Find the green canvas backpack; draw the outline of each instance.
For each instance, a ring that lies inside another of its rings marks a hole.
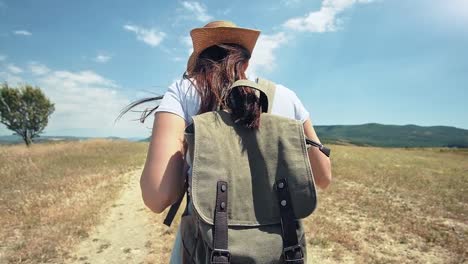
[[[185,137],[188,147],[189,163],[192,169],[191,177],[188,177],[187,206],[180,223],[184,263],[306,263],[306,241],[301,219],[310,215],[316,207],[317,200],[315,186],[307,152],[308,143],[318,147],[328,156],[330,151],[322,145],[304,138],[303,122],[270,114],[276,85],[269,81],[260,79],[256,82],[242,80],[236,81],[230,89],[247,86],[259,91],[262,110],[259,129],[249,129],[237,124],[228,112],[222,110],[204,113],[193,117],[193,124],[186,129]],[[169,226],[181,202],[182,198],[169,210],[165,223]]]

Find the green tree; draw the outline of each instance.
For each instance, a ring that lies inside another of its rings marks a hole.
[[[7,128],[23,138],[25,144],[29,147],[35,137],[38,137],[43,131],[47,125],[49,116],[53,113],[55,109],[54,106],[41,90],[39,87],[33,87],[30,85],[22,85],[15,88],[9,86],[6,82],[0,86],[0,123],[4,124]]]

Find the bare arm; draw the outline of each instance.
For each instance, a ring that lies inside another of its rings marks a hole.
[[[174,203],[183,192],[184,181],[183,166],[184,166],[183,147],[185,123],[184,119],[174,114],[165,112],[158,112],[155,116],[152,135],[144,168],[141,176],[140,183],[143,199],[146,206],[156,213],[161,213],[169,206]]]
[[[323,189],[327,188],[330,183],[332,178],[331,169],[331,163],[329,157],[323,154],[319,149],[315,147],[311,147],[308,152],[309,158],[313,173],[315,182],[317,186]],[[320,142],[320,141],[313,127],[310,118],[304,124],[304,132],[306,136],[313,141]]]

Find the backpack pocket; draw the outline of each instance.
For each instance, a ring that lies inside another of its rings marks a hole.
[[[283,243],[281,233],[281,224],[268,225],[253,227],[245,227],[241,226],[237,227],[230,226],[228,232],[228,238],[229,250],[231,254],[231,264],[275,263],[285,263],[282,255],[283,249]],[[193,262],[186,263],[210,263],[210,258],[212,250],[213,240],[213,226],[202,221],[198,221],[198,242],[196,246],[195,254],[193,257]],[[306,253],[306,243],[305,234],[300,220],[298,220],[296,229],[300,245],[305,255]],[[304,258],[306,264],[306,255],[304,257]]]
[[[280,211],[276,189],[276,182],[281,179],[285,179],[289,187],[291,200],[296,219],[302,219],[310,215],[316,209],[317,197],[312,172],[309,161],[302,123],[295,120],[268,114],[262,114],[261,121],[262,129],[254,130],[239,127],[232,121],[229,114],[221,111],[205,113],[194,117],[194,132],[185,134],[192,165],[192,175],[190,181],[193,209],[205,223],[213,224],[217,187],[217,182],[222,181],[226,182],[229,187],[228,198],[228,224],[235,226],[254,226],[276,224],[280,224]]]

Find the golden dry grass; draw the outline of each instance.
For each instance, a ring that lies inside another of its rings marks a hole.
[[[464,150],[455,151],[444,149],[396,149],[344,146],[333,146],[332,164],[334,180],[328,191],[320,192],[319,208],[312,216],[305,220],[309,233],[309,242],[311,246],[311,255],[314,256],[314,251],[323,258],[331,259],[337,262],[378,263],[463,263],[467,261],[468,219],[468,152]]]
[[[307,232],[310,260],[314,263],[464,263],[468,261],[466,246],[468,238],[468,150],[379,148],[348,146],[332,146],[332,163],[334,179],[328,190],[319,192],[319,206],[316,212],[304,221]],[[0,207],[2,214],[0,222],[0,252],[5,249],[9,262],[52,262],[57,259],[65,259],[72,245],[80,238],[86,237],[91,227],[96,224],[100,209],[110,207],[119,190],[126,182],[122,174],[142,165],[148,143],[93,141],[87,142],[35,146],[31,151],[19,146],[0,148],[0,168],[1,182]],[[163,215],[151,214],[149,233],[151,238],[145,245],[149,252],[144,263],[167,263],[179,219],[169,229],[162,224]]]
[[[319,192],[319,207],[315,213],[304,220],[308,241],[308,254],[310,263],[467,263],[468,227],[468,154],[467,150],[379,148],[334,145],[332,149],[333,182],[327,190]],[[164,215],[154,215],[153,227],[150,231],[154,240],[147,244],[152,253],[147,256],[146,263],[168,263],[173,241],[178,223],[169,228],[161,224]]]
[[[148,241],[145,246],[148,250],[148,255],[144,258],[144,263],[149,264],[169,263],[170,258],[175,238],[180,221],[181,214],[183,210],[185,205],[185,200],[180,208],[178,213],[170,227],[168,227],[162,224],[166,213],[160,214],[161,215],[154,214],[150,217],[151,219],[150,223],[152,228],[147,230],[153,239]]]
[[[91,227],[97,223],[101,210],[110,205],[126,181],[124,174],[143,165],[146,153],[147,143],[134,143],[123,141],[101,140],[92,140],[81,142],[72,142],[34,145],[29,149],[21,145],[15,146],[0,146],[0,243],[0,263],[31,263],[54,262],[66,258],[71,248],[81,237],[86,237]]]

